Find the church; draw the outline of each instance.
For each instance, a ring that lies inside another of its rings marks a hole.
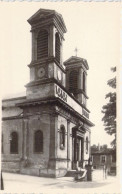
[[[38,176],[51,177],[58,177],[65,176],[68,171],[74,170],[79,166],[85,167],[91,155],[90,151],[91,129],[94,125],[89,119],[90,112],[87,107],[87,102],[88,98],[87,93],[87,71],[89,68],[87,60],[76,56],[71,56],[70,58],[63,62],[62,58],[64,35],[67,31],[62,15],[53,10],[39,9],[36,13],[29,18],[27,22],[31,25],[32,41],[32,60],[28,66],[30,71],[30,81],[26,85],[26,95],[19,97],[6,99],[2,99],[2,170],[5,171]]]

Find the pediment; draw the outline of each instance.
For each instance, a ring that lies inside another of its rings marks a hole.
[[[39,9],[35,14],[31,16],[28,20],[28,21],[31,25],[33,22],[43,18],[45,18],[51,14],[54,13],[54,10],[53,10]]]
[[[36,22],[38,22],[44,19],[45,20],[49,18],[51,19],[56,18],[57,20],[63,28],[65,33],[67,30],[63,19],[62,15],[58,13],[54,10],[42,9],[40,9],[26,21],[30,22],[28,23],[32,25],[33,24]]]
[[[86,59],[81,58],[79,57],[73,56],[71,57],[64,62],[64,65],[67,66],[71,64],[81,63],[82,64],[87,68],[85,69],[89,69],[89,67]]]

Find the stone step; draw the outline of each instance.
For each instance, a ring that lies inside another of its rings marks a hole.
[[[87,172],[84,177],[82,177],[83,173],[84,172],[80,172],[79,176],[78,173],[76,170],[70,170],[70,172],[69,170],[65,176],[66,177],[74,177],[75,180],[80,181],[87,181]]]
[[[75,177],[76,170],[70,170],[69,172],[68,170],[65,176],[66,177]]]

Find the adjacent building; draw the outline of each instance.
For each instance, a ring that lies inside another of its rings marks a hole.
[[[91,146],[91,152],[92,164],[94,169],[103,169],[103,167],[107,168],[108,173],[112,173],[116,174],[116,152],[115,150],[111,148],[107,148],[107,146],[106,145],[102,146],[97,145],[99,146],[92,145],[94,146]]]
[[[2,169],[5,171],[41,176],[57,177],[64,176],[69,170],[76,169],[76,166],[82,164],[83,168],[87,164],[91,153],[90,152],[91,128],[93,124],[89,119],[90,112],[87,107],[87,102],[88,98],[87,91],[87,71],[89,68],[87,61],[84,59],[79,57],[73,56],[64,62],[62,59],[64,35],[67,30],[62,15],[53,10],[40,9],[31,17],[30,17],[28,21],[31,26],[32,40],[32,61],[28,66],[30,70],[30,82],[26,84],[26,95],[20,97],[5,99],[2,102],[2,151]]]

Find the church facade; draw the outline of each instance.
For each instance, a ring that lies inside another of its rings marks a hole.
[[[32,40],[32,61],[28,66],[30,70],[30,81],[26,86],[26,95],[21,97],[5,99],[3,99],[2,104],[2,171],[17,172],[23,174],[27,174],[39,176],[56,177],[64,176],[69,171],[79,166],[85,167],[91,155],[90,150],[91,130],[90,128],[95,125],[89,120],[90,112],[87,107],[87,70],[89,69],[87,61],[82,58],[74,56],[63,62],[62,57],[62,52],[64,38],[64,34],[67,30],[62,15],[53,10],[39,9],[28,21],[31,26]]]

